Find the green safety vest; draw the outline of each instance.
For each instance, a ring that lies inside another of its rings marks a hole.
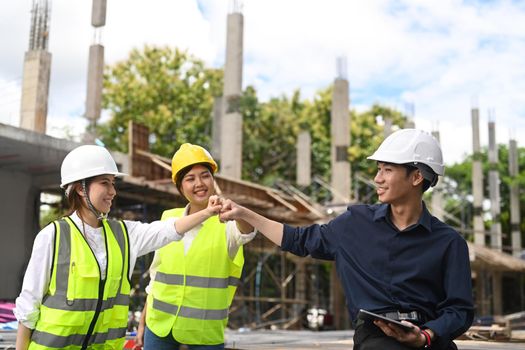
[[[29,350],[52,349],[123,349],[127,326],[130,290],[129,273],[129,244],[127,231],[122,221],[102,220],[107,256],[106,280],[102,280],[98,263],[95,256],[82,233],[70,218],[65,218],[54,222],[55,232],[54,251],[49,289],[43,299],[40,308],[40,317],[32,334]]]
[[[231,303],[240,278],[244,261],[242,245],[233,260],[229,257],[225,230],[226,226],[218,220],[217,215],[206,219],[185,256],[184,251],[184,245],[182,241],[173,242],[157,251],[159,263],[147,302],[148,307],[146,317],[146,322],[149,329],[159,337],[166,337],[171,331],[175,340],[182,344],[214,345],[224,343],[224,332],[228,319],[228,310]],[[165,211],[162,216],[162,220],[172,217],[180,217],[184,215],[185,208],[178,208]]]

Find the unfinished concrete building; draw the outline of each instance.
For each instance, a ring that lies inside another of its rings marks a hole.
[[[504,252],[502,248],[502,235],[500,217],[500,182],[497,168],[498,158],[498,152],[495,133],[495,123],[492,119],[488,124],[488,136],[489,141],[488,150],[489,168],[488,185],[491,204],[490,212],[492,219],[492,224],[488,233],[485,229],[483,206],[483,183],[482,156],[479,135],[479,110],[477,106],[472,108],[471,114],[472,119],[473,155],[472,173],[473,213],[473,244],[469,245],[473,275],[473,281],[476,310],[476,315],[499,315],[525,309],[525,300],[523,274],[525,270],[525,262]],[[466,232],[464,236],[469,237],[471,232]],[[490,240],[486,240],[486,236],[490,236]],[[491,249],[485,246],[489,244]]]
[[[41,133],[45,133],[47,116],[51,63],[51,54],[47,51],[49,42],[50,16],[50,6],[47,0],[33,0],[31,14],[31,25],[30,32],[29,49],[25,54],[23,71],[22,90],[20,114],[20,126],[25,129],[32,130]]]
[[[306,258],[300,258],[284,253],[260,235],[246,249],[246,262],[243,277],[231,312],[231,327],[265,328],[272,326],[286,329],[302,327],[306,308],[325,308],[333,314],[333,328],[342,329],[350,327],[343,293],[332,263]],[[2,268],[5,283],[0,286],[0,299],[13,299],[18,294],[25,265],[29,257],[34,236],[39,229],[38,215],[43,192],[61,195],[59,170],[62,159],[68,152],[80,144],[0,124],[0,180],[5,187],[4,195],[11,199],[0,204],[0,212],[8,229],[2,232],[2,239],[11,243],[0,248],[5,263]],[[237,3],[233,13],[228,16],[228,37],[225,73],[224,100],[216,100],[214,116],[221,115],[223,127],[218,129],[221,153],[211,149],[214,155],[220,154],[224,173],[217,176],[218,189],[226,196],[270,218],[290,224],[303,225],[331,220],[325,208],[320,206],[292,186],[281,185],[279,189],[270,188],[240,180],[242,165],[242,120],[238,104],[242,91],[242,34],[243,18]],[[118,182],[118,195],[111,215],[116,217],[149,221],[158,219],[163,209],[184,205],[184,200],[170,180],[169,159],[150,153],[148,146],[149,130],[133,123],[129,128],[129,154],[113,153],[121,170],[131,175]],[[484,315],[508,310],[508,303],[518,303],[518,307],[525,308],[522,288],[513,288],[525,270],[525,263],[504,253],[486,247],[482,213],[483,185],[480,161],[479,172],[473,170],[474,211],[479,214],[478,228],[474,219],[475,244],[469,244],[469,248],[476,294],[477,314]],[[341,173],[334,166],[334,180],[331,186],[342,204],[346,205],[350,197],[352,175],[348,161],[347,150],[350,144],[349,115],[349,91],[345,68],[334,83],[333,110],[333,164],[345,165]],[[100,114],[98,79],[103,61],[103,47],[96,49],[90,61],[88,89],[86,112],[94,122]],[[138,262],[133,278],[134,286],[133,309],[138,309],[143,301],[143,288],[147,282],[147,270],[150,257],[146,257]],[[105,23],[105,1],[93,1],[93,24],[96,29]],[[298,162],[298,182],[309,184],[310,165],[305,157]],[[301,155],[306,156],[310,141],[302,133],[298,145]],[[476,162],[476,152],[480,152],[478,125],[477,141],[473,141]],[[347,130],[336,135],[335,130]],[[389,124],[385,123],[385,130],[389,130]],[[335,119],[344,122],[336,125]]]

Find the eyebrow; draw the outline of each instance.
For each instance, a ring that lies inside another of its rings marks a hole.
[[[115,178],[111,178],[110,176],[102,176],[97,180],[102,181],[106,180],[111,182],[115,182]]]
[[[193,174],[189,173],[184,176],[184,178],[192,176],[202,175],[209,174],[211,175],[211,172],[207,169],[199,173],[195,174]]]

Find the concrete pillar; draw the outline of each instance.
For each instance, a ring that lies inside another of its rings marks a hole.
[[[91,23],[93,27],[100,27],[105,26],[106,18],[106,14],[107,0],[93,0],[92,7],[92,16]]]
[[[303,260],[295,259],[294,260],[296,266],[295,283],[295,300],[306,300],[306,283],[307,279],[306,272],[306,264]],[[293,317],[299,317],[303,311],[305,304],[294,304]]]
[[[212,115],[212,147],[211,152],[213,157],[216,161],[220,161],[221,153],[221,123],[223,107],[223,96],[214,97],[214,101]]]
[[[309,186],[311,183],[311,137],[309,132],[304,130],[299,133],[297,141],[297,160],[296,181],[298,185],[305,186]]]
[[[492,313],[492,306],[491,308],[493,297],[493,289],[492,284],[493,280],[490,275],[486,268],[482,267],[479,272],[477,276],[476,282],[480,288],[476,288],[480,295],[477,297],[478,301],[476,304],[479,310],[478,313],[480,315],[488,315]]]
[[[333,314],[334,320],[334,325],[336,330],[340,330],[347,329],[350,325],[349,314],[347,310],[346,304],[346,300],[343,289],[336,270],[335,263],[332,263],[331,269],[330,280],[330,300],[331,310]]]
[[[491,248],[501,251],[502,249],[502,236],[500,218],[500,204],[499,173],[497,168],[498,164],[498,150],[496,140],[495,125],[495,121],[489,121],[488,125],[489,133],[489,148],[488,152],[489,164],[489,191],[491,203],[491,214],[492,218],[491,235]]]
[[[350,200],[351,188],[351,173],[350,164],[348,158],[348,149],[350,145],[349,85],[348,80],[341,78],[337,78],[334,82],[331,117],[331,158],[332,172],[331,177],[332,199],[334,203],[345,203]]]
[[[96,124],[96,121],[100,118],[101,112],[102,93],[103,83],[104,53],[104,46],[98,44],[90,45],[89,55],[86,102],[86,116],[92,124]]]
[[[21,103],[21,112],[20,127],[41,133],[45,133],[46,128],[48,101],[51,63],[51,54],[43,50],[32,50],[25,53],[23,73]]]
[[[502,297],[503,299],[502,290],[502,273],[499,271],[492,271],[492,288],[493,306],[492,315],[503,315]]]
[[[411,119],[407,119],[405,123],[404,128],[411,129],[415,128],[415,124],[414,120]]]
[[[104,46],[98,42],[90,46],[89,54],[87,84],[86,107],[85,116],[88,120],[89,125],[84,135],[84,142],[94,142],[96,135],[96,125],[101,115],[102,103],[103,76],[104,62]],[[105,26],[106,20],[106,14],[107,0],[93,0],[92,5],[92,14],[91,23],[95,30],[95,40],[100,42],[100,32],[98,28]]]
[[[431,200],[432,214],[439,219],[443,221],[444,219],[444,214],[443,191],[442,177],[439,177],[437,184],[433,187]],[[439,143],[440,141],[440,136],[439,131],[433,131],[432,134]]]
[[[243,52],[243,15],[240,13],[232,13],[228,15],[227,22],[226,59],[224,72],[223,105],[223,117],[221,123],[221,174],[237,179],[241,179],[242,169],[242,128],[243,122],[239,107],[240,98],[242,93],[242,74]]]
[[[386,139],[392,132],[392,122],[391,118],[384,118],[384,138]]]
[[[515,257],[519,257],[522,249],[520,226],[520,204],[519,191],[520,193],[519,185],[516,179],[519,175],[518,152],[517,145],[517,141],[511,139],[509,143],[509,174],[511,179],[510,190],[510,214],[512,246],[512,253]]]
[[[484,225],[482,204],[483,202],[483,182],[482,159],[480,143],[479,113],[479,109],[476,107],[471,109],[472,125],[473,158],[472,171],[472,182],[473,204],[474,215],[473,216],[474,243],[480,245],[485,245],[485,229]]]

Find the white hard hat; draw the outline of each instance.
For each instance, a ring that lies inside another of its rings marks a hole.
[[[431,168],[437,175],[444,175],[444,169],[443,158],[441,148],[437,140],[430,134],[421,130],[413,129],[401,129],[388,136],[382,143],[373,155],[367,158],[367,159],[396,164],[424,164]]]
[[[61,166],[61,188],[65,188],[67,185],[76,181],[100,175],[107,174],[118,176],[126,176],[127,174],[119,172],[116,163],[107,149],[103,147],[95,145],[83,145],[74,149],[66,155]]]

